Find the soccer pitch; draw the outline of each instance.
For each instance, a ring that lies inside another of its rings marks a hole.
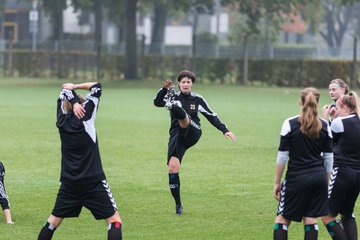
[[[299,113],[298,101],[300,89],[289,89],[266,87],[249,87],[195,84],[192,90],[205,97],[211,107],[228,127],[238,138],[237,142],[229,141],[201,115],[203,133],[199,143],[189,150],[184,157],[180,174],[181,182],[181,195],[184,208],[183,216],[175,215],[175,205],[169,190],[166,164],[168,132],[170,123],[168,110],[153,106],[153,99],[162,81],[156,82],[117,83],[103,82],[103,91],[96,122],[99,144],[104,170],[123,220],[123,237],[128,240],[152,240],[250,239],[272,239],[273,227],[277,204],[272,195],[276,156],[281,125],[284,119]],[[6,170],[5,184],[10,198],[12,215],[15,225],[6,225],[2,213],[0,215],[0,229],[1,239],[36,239],[39,232],[52,210],[59,185],[60,163],[60,141],[56,125],[56,101],[63,81],[57,80],[13,79],[0,78],[0,109],[1,129],[0,160],[4,163]],[[55,233],[53,239],[73,240],[106,239],[107,227],[104,221],[96,221],[87,209],[83,209],[79,218],[65,220]],[[289,229],[289,239],[303,239],[303,228],[301,223],[293,223]],[[319,219],[319,239],[330,239]],[[326,89],[321,91],[321,106],[330,101]]]

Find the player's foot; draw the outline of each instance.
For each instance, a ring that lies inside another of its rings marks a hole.
[[[171,86],[168,91],[166,95],[167,96],[167,100],[165,106],[165,108],[169,110],[171,109],[174,102],[175,96],[175,90],[173,86]]]
[[[11,225],[15,223],[12,221],[8,221],[7,224],[11,224]]]
[[[176,213],[177,215],[181,215],[183,212],[183,208],[181,204],[177,205],[176,206]]]

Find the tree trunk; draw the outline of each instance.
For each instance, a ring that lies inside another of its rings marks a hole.
[[[122,45],[125,41],[125,29],[124,27],[125,17],[123,13],[119,13],[119,18],[121,22],[120,24],[117,24],[118,34],[118,43],[121,44],[118,49],[119,52],[123,51],[122,50]]]
[[[343,39],[347,31],[349,23],[352,20],[353,10],[351,6],[346,6],[344,7],[335,5],[332,3],[325,3],[324,7],[326,12],[325,16],[326,28],[326,32],[319,31],[320,34],[324,39],[327,43],[332,55],[336,56],[340,54],[340,51]]]
[[[191,68],[192,72],[196,72],[196,68],[197,48],[197,32],[198,18],[198,14],[195,9],[194,16],[194,17],[192,29],[192,66]]]
[[[137,48],[136,25],[136,16],[137,4],[137,0],[126,0],[125,3],[126,30],[126,63],[125,78],[129,80],[135,80],[137,77]]]
[[[247,85],[248,81],[248,37],[250,36],[246,35],[244,38],[244,54],[243,71],[243,79],[242,83],[243,85]]]
[[[95,0],[93,5],[95,14],[95,47],[96,55],[97,79],[102,79],[103,76],[102,71],[101,57],[102,51],[102,23],[103,19],[102,12],[102,5],[101,0]]]
[[[61,8],[56,8],[53,13],[53,17],[54,29],[53,36],[55,43],[55,48],[57,52],[58,57],[57,64],[57,75],[58,79],[63,78],[62,65],[62,60],[63,40],[63,9]]]
[[[3,26],[4,19],[4,15],[5,1],[0,1],[0,51],[3,51],[5,48],[5,41],[3,31],[4,33],[4,24]],[[4,57],[3,54],[0,54],[0,67],[2,66],[4,61]]]
[[[149,51],[149,53],[154,54],[163,54],[163,47],[164,43],[165,31],[167,16],[167,11],[168,7],[164,4],[162,3],[158,0],[155,4],[154,15],[154,24],[152,34],[151,45]]]

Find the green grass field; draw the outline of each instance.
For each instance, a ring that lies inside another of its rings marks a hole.
[[[194,85],[194,91],[204,95],[212,108],[218,113],[220,118],[238,138],[237,143],[227,140],[201,116],[203,132],[202,137],[198,144],[188,151],[184,158],[180,175],[181,179],[184,214],[180,217],[174,214],[174,203],[169,190],[166,164],[169,117],[167,110],[154,107],[152,101],[162,82],[133,82],[104,82],[102,99],[100,104],[96,125],[104,169],[123,220],[123,230],[124,240],[158,240],[245,239],[272,239],[273,223],[278,203],[272,197],[275,162],[281,124],[285,118],[299,113],[298,102],[300,89],[290,89],[212,85]],[[60,141],[55,123],[56,111],[56,102],[62,81],[57,80],[17,79],[0,78],[0,120],[1,124],[0,147],[0,159],[6,167],[6,182],[7,192],[10,198],[12,215],[16,225],[6,225],[2,214],[0,214],[0,239],[36,239],[39,231],[51,212],[59,186],[60,158]],[[79,218],[65,220],[52,239],[73,240],[106,239],[107,225],[102,221],[96,221],[87,209],[83,209]],[[289,230],[289,239],[303,239],[303,230],[301,223],[293,223]],[[319,239],[330,239],[324,227],[320,223]],[[330,102],[325,88],[322,92],[321,104]]]

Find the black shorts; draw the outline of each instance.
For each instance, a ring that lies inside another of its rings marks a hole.
[[[8,197],[6,193],[6,191],[3,181],[3,179],[1,179],[0,182],[0,204],[3,210],[11,208],[10,207],[10,205]]]
[[[293,221],[300,222],[303,217],[310,217],[315,218],[327,215],[328,213],[328,192],[327,177],[325,169],[323,170],[317,170],[305,173],[288,176],[286,178],[282,184],[280,195],[280,201],[278,206],[277,215],[282,215],[286,219]]]
[[[196,144],[200,138],[202,133],[200,126],[198,125],[190,119],[190,123],[188,127],[186,128],[180,128],[179,126],[179,130],[174,134],[170,135],[168,146],[168,155],[167,164],[172,156],[176,157],[180,160],[180,164],[186,151],[186,150]]]
[[[110,217],[114,214],[117,209],[117,207],[107,182],[106,180],[96,182],[84,184],[69,184],[61,183],[53,211],[52,210],[52,215],[61,218],[65,218],[78,217],[83,207],[85,207],[90,210],[93,215],[97,220],[101,219],[105,219]]]
[[[332,173],[329,186],[329,210],[331,215],[334,216],[341,214],[347,217],[352,215],[356,201],[360,191],[360,173],[353,170],[347,168],[335,167]]]
[[[6,198],[0,197],[0,204],[3,210],[8,209],[10,209],[10,204],[8,198]]]

